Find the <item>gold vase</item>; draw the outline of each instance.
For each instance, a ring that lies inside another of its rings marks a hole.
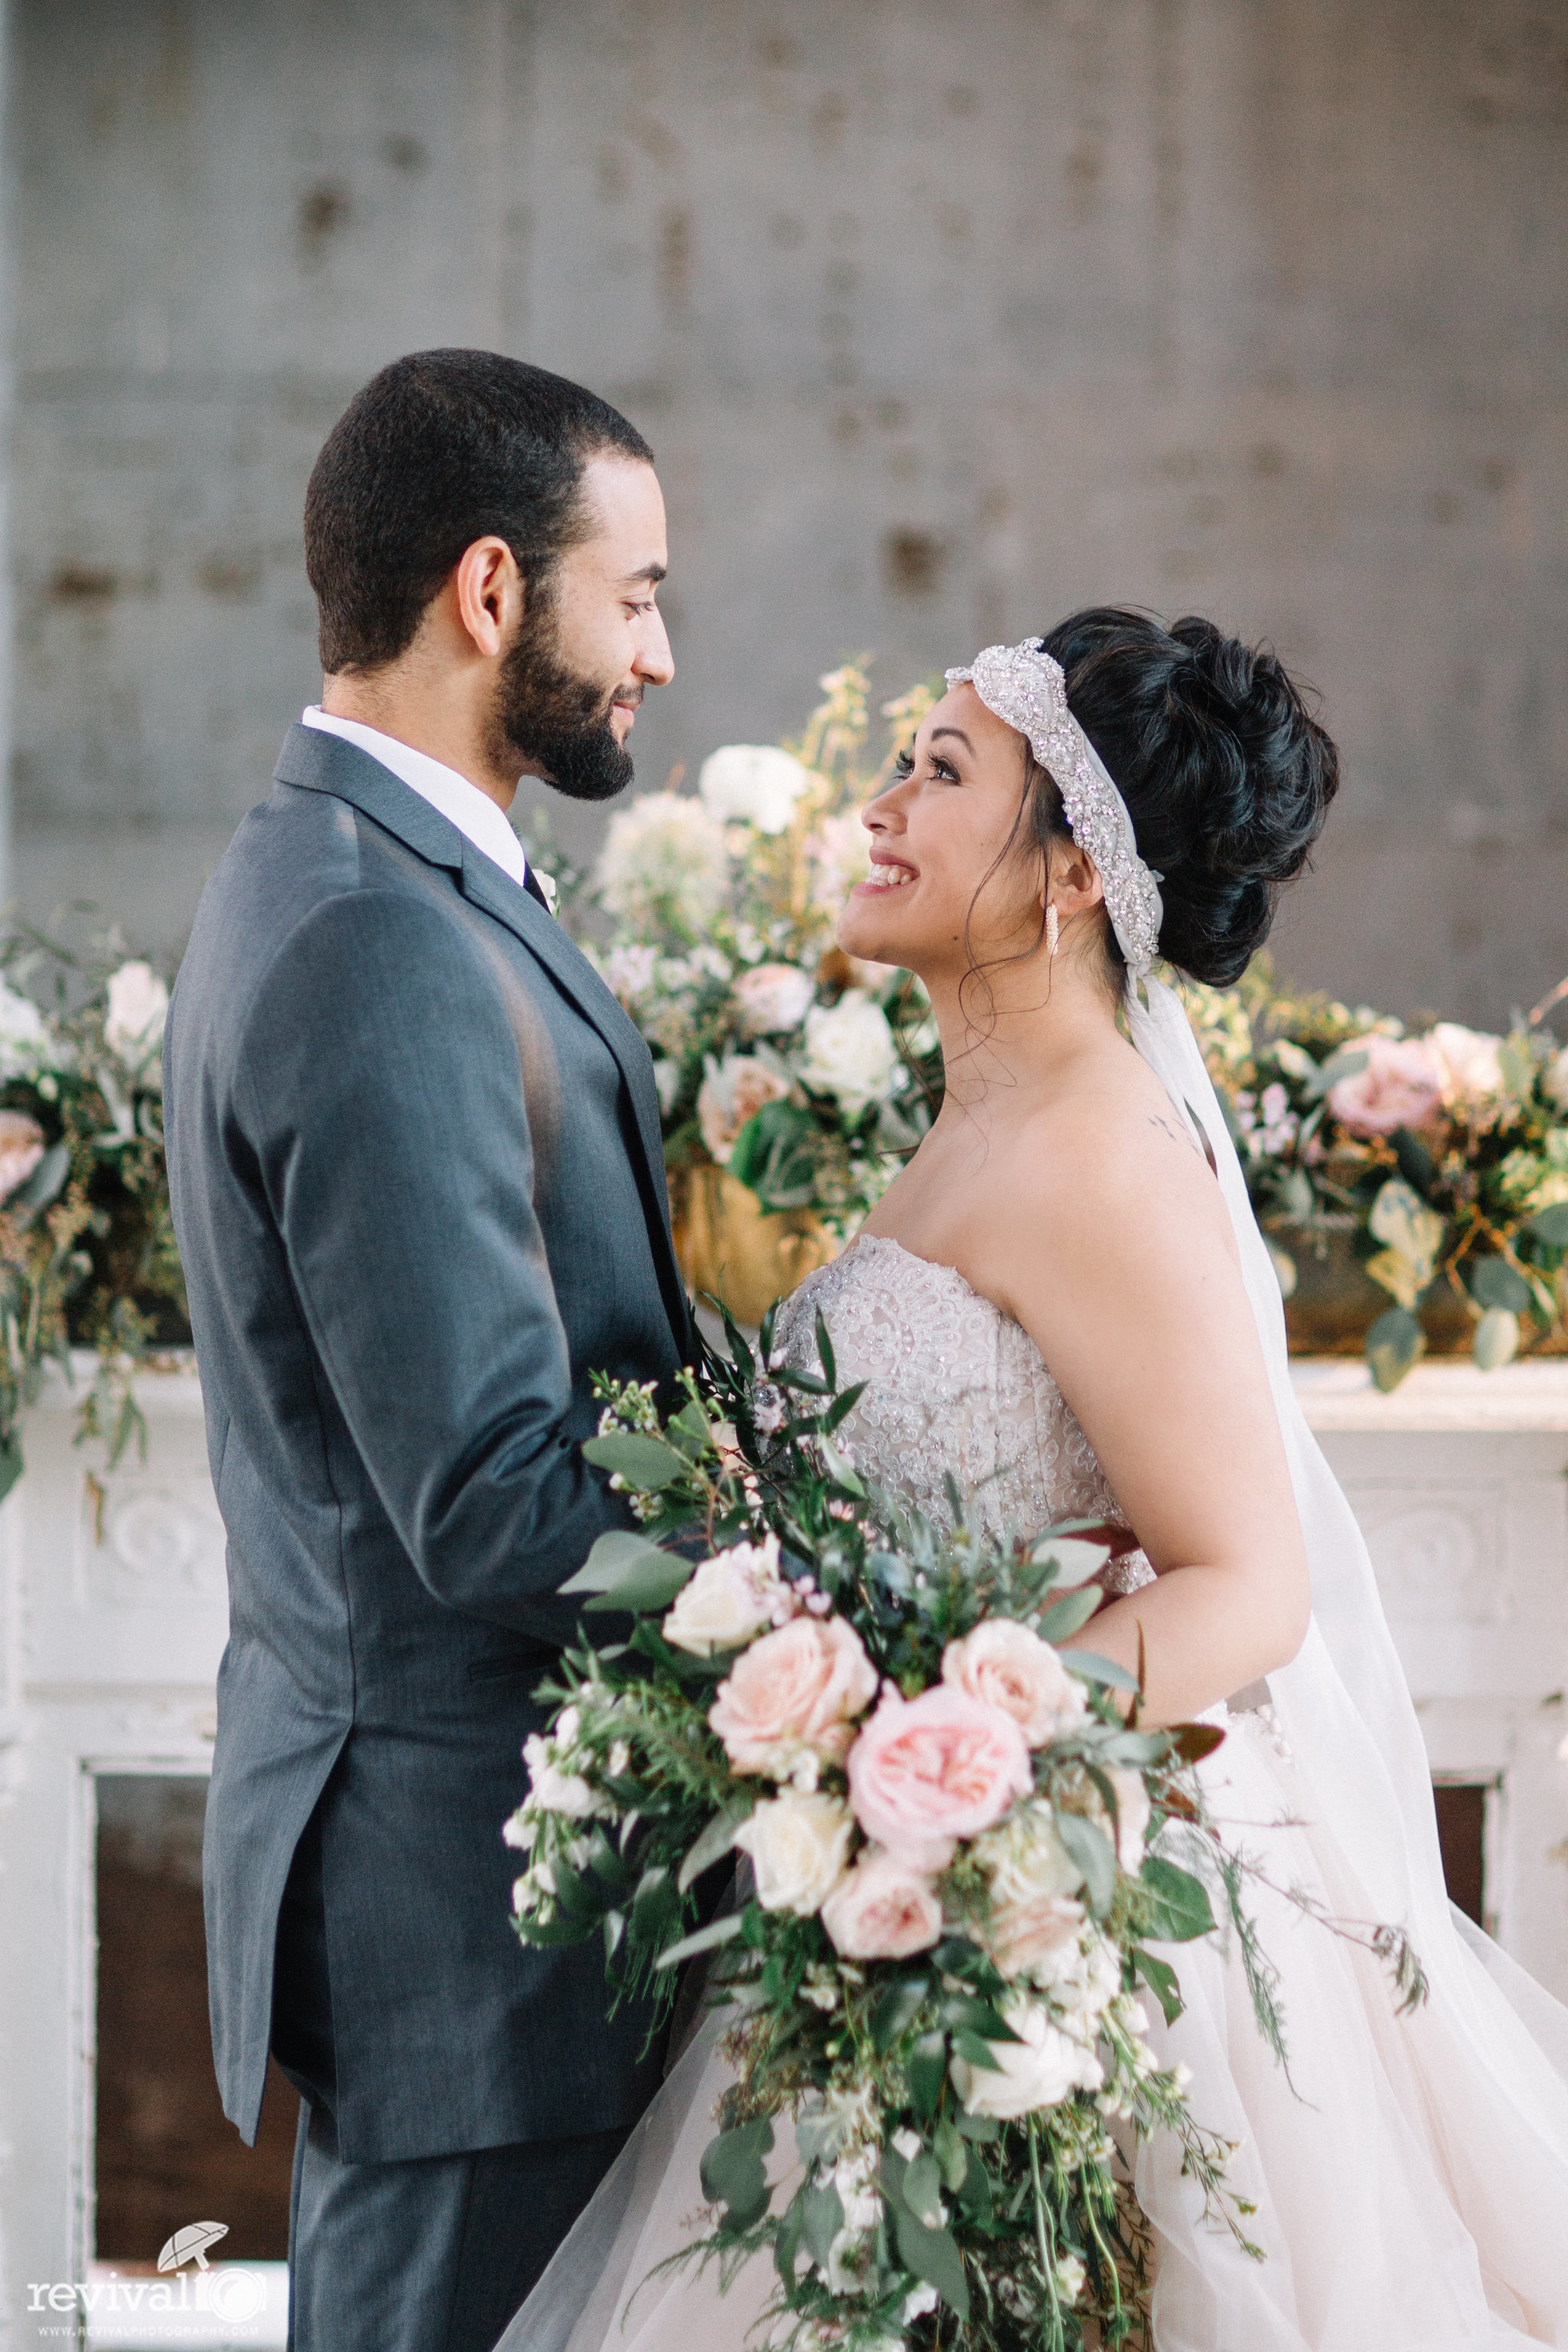
[[[696,1298],[707,1294],[721,1298],[739,1325],[754,1329],[773,1301],[792,1292],[808,1274],[836,1257],[838,1244],[814,1213],[805,1209],[776,1213],[765,1212],[750,1188],[714,1164],[672,1171],[676,1247],[684,1276]]]

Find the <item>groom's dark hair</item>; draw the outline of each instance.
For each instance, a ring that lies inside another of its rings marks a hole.
[[[358,393],[330,434],[310,476],[305,504],[306,568],[320,610],[320,655],[325,673],[374,670],[397,658],[412,642],[426,607],[472,541],[493,533],[510,545],[531,601],[548,593],[549,575],[559,555],[586,532],[579,488],[585,461],[606,450],[651,463],[654,453],[636,428],[607,403],[574,383],[506,355],[453,348],[409,354],[386,366]]]

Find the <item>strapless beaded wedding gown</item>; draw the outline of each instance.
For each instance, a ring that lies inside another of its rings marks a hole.
[[[1279,1979],[1289,2065],[1283,2071],[1259,2034],[1238,1957],[1218,1938],[1169,1949],[1186,2006],[1173,2027],[1155,2017],[1151,2035],[1165,2063],[1186,2063],[1194,2117],[1234,2144],[1228,2183],[1254,2210],[1245,2226],[1266,2257],[1259,2263],[1210,2219],[1173,2142],[1148,2143],[1137,2156],[1136,2190],[1157,2236],[1153,2326],[1157,2352],[1436,2352],[1532,2342],[1568,2347],[1562,2179],[1537,2162],[1436,2003],[1403,2018],[1380,1963],[1255,1881],[1247,1899]],[[1030,1338],[952,1269],[924,1262],[887,1238],[866,1235],[807,1280],[780,1311],[776,1342],[797,1369],[816,1368],[815,1314],[826,1319],[841,1382],[869,1384],[842,1431],[861,1473],[947,1523],[946,1474],[957,1479],[970,1518],[995,1535],[1070,1517],[1119,1521],[1122,1515],[1089,1445]],[[726,2075],[719,2057],[701,2042],[679,2066],[618,2165],[498,2348],[507,2352],[741,2352],[772,2285],[767,2263],[752,2263],[722,2297],[712,2274],[678,2271],[641,2286],[656,2264],[694,2234],[699,2159]],[[1214,1712],[1226,1742],[1201,1768],[1213,1813],[1279,1890],[1301,1889],[1334,1916],[1364,1923],[1374,1917],[1343,1857],[1322,1831],[1261,1685]],[[1116,1562],[1112,1580],[1130,1591],[1152,1574],[1141,1553]]]

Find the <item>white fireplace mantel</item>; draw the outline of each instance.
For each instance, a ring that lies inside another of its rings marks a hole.
[[[148,1451],[108,1470],[102,1446],[76,1444],[78,1404],[94,1367],[82,1356],[74,1392],[53,1380],[26,1428],[27,1470],[0,1516],[0,2314],[15,2314],[25,2281],[83,2278],[90,2253],[95,1953],[92,1867],[96,1778],[102,1772],[205,1773],[214,1729],[214,1681],[226,1632],[223,1532],[207,1474],[199,1381],[189,1367],[142,1377],[137,1390],[149,1425]],[[1435,1774],[1488,1786],[1487,1885],[1499,1939],[1543,1983],[1568,1999],[1568,1768],[1557,1757],[1568,1723],[1568,1362],[1523,1363],[1484,1376],[1466,1363],[1421,1364],[1392,1396],[1381,1397],[1358,1362],[1313,1360],[1294,1368],[1305,1409],[1367,1532],[1392,1628],[1416,1699]],[[0,2352],[34,2341],[0,2316]]]

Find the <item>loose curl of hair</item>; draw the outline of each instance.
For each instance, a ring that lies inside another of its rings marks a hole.
[[[1269,934],[1280,890],[1307,866],[1340,782],[1337,749],[1272,650],[1228,637],[1205,618],[1184,616],[1168,628],[1149,616],[1116,607],[1091,607],[1070,615],[1039,643],[1064,668],[1068,705],[1128,803],[1140,855],[1162,877],[1161,956],[1194,979],[1221,987],[1237,980]],[[1048,862],[1052,842],[1071,840],[1058,785],[1025,744],[1022,796],[1013,831],[979,889],[1020,849],[1037,850]],[[1121,952],[1108,922],[1104,932],[1108,978],[1125,969]],[[998,967],[973,963],[965,982]],[[1016,961],[1036,951],[1044,937],[1044,908],[1039,935]]]

